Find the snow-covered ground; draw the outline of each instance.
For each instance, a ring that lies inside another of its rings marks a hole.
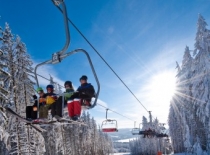
[[[134,138],[124,139],[116,141],[117,142],[129,142],[131,140],[137,139],[135,138],[137,137]]]
[[[130,155],[130,153],[114,153],[114,155]],[[170,154],[173,155],[185,155],[185,153],[178,153],[176,154]],[[164,155],[164,154],[163,153],[163,155]]]

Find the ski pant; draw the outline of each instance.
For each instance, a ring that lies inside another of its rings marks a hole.
[[[81,102],[80,104],[81,100],[79,99],[72,99],[74,100],[70,100],[66,103],[68,104],[68,109],[69,115],[70,117],[79,116],[81,115]]]
[[[42,106],[40,106],[39,111],[39,118],[48,118],[48,110],[50,109],[51,105],[47,104],[46,104]]]
[[[34,109],[37,107],[33,106],[27,106],[26,109],[26,118],[37,119],[37,109]],[[36,110],[36,111],[35,112],[35,110]]]
[[[67,101],[65,99],[63,104],[63,99],[64,99],[61,95],[57,100],[57,101],[52,104],[51,107],[51,113],[53,118],[55,115],[61,116],[59,117],[63,117],[62,116],[63,107],[64,109],[67,105]]]

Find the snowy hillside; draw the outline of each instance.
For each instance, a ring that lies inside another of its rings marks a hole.
[[[113,141],[117,141],[125,139],[129,139],[132,138],[130,139],[137,137],[136,135],[132,135],[131,130],[133,129],[131,128],[122,128],[121,130],[120,128],[118,132],[110,133],[108,133],[109,137],[110,135]]]

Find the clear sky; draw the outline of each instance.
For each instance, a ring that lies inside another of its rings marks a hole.
[[[148,110],[152,111],[153,117],[157,117],[162,123],[167,123],[170,100],[175,86],[176,65],[176,61],[181,63],[186,44],[190,49],[194,49],[194,39],[195,41],[197,19],[199,13],[205,18],[207,23],[210,23],[210,0],[99,0],[65,0],[68,16],[89,40],[109,64]],[[63,16],[50,0],[20,0],[16,1],[12,0],[0,0],[0,26],[4,28],[5,22],[9,23],[12,33],[20,36],[22,40],[26,45],[29,53],[35,64],[42,62],[51,58],[52,53],[56,52],[63,48],[65,41],[65,35],[63,21]],[[148,117],[148,113],[140,104],[94,51],[70,24],[71,43],[68,50],[69,52],[77,48],[83,48],[89,53],[97,74],[101,87],[99,98],[99,103],[131,119],[130,120],[110,112],[107,117],[117,119],[119,128],[128,127],[133,127],[134,121],[141,122],[143,115]],[[37,72],[48,78],[50,73],[61,85],[66,80],[71,80],[76,88],[79,86],[79,79],[83,74],[89,76],[89,82],[97,86],[85,56],[80,53],[67,58],[61,64],[44,66]],[[97,105],[94,109],[90,110],[91,115],[96,119],[99,125],[105,118],[105,109]],[[40,80],[40,84],[46,85],[47,81]]]

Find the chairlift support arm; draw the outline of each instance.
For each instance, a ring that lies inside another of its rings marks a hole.
[[[109,120],[107,118],[107,114],[109,109],[106,109],[106,120]]]
[[[53,0],[53,1],[55,5],[60,5],[61,3],[63,13],[64,21],[65,28],[66,38],[66,42],[63,48],[64,49],[62,49],[59,51],[53,54],[54,55],[56,55],[57,53],[58,57],[64,54],[68,48],[70,44],[70,34],[68,22],[68,17],[65,2],[64,4],[64,0]]]

